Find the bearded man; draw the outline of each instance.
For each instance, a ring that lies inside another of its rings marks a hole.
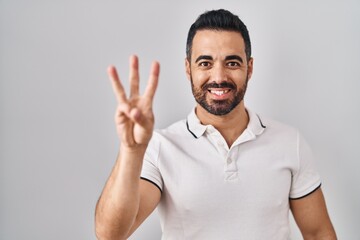
[[[253,62],[250,39],[247,28],[237,16],[226,10],[207,11],[200,16],[191,27],[188,34],[185,60],[187,76],[191,83],[193,95],[197,103],[186,119],[177,122],[165,129],[153,131],[154,123],[152,104],[158,81],[159,71],[159,63],[153,63],[148,84],[143,95],[139,95],[138,59],[135,55],[130,57],[130,96],[127,98],[115,68],[111,66],[108,70],[118,102],[115,118],[117,132],[121,142],[118,158],[97,205],[96,212],[96,232],[99,239],[125,239],[131,235],[156,207],[158,207],[163,234],[162,239],[246,239],[277,240],[288,239],[290,234],[289,215],[290,209],[305,239],[336,239],[336,235],[328,215],[322,191],[320,178],[314,167],[311,151],[307,143],[296,129],[278,122],[262,117],[244,106],[244,95],[253,71]]]

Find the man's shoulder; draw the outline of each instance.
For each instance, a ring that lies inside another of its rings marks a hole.
[[[280,134],[280,135],[284,134],[289,135],[287,134],[293,135],[293,134],[297,135],[299,131],[297,128],[290,124],[280,121],[276,119],[265,116],[258,114],[259,118],[266,129],[265,132],[272,134],[270,135],[276,134],[276,135]]]

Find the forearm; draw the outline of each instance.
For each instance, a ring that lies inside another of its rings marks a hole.
[[[96,207],[96,233],[99,239],[124,239],[134,222],[139,208],[140,195],[139,194],[139,183],[142,164],[146,146],[141,146],[134,149],[129,149],[125,147],[120,147],[119,155],[111,174],[106,184]]]

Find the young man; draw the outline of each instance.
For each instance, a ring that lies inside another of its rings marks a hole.
[[[197,105],[185,120],[177,122],[166,129],[153,132],[154,120],[152,104],[159,76],[159,63],[153,63],[149,81],[144,95],[139,96],[138,60],[136,56],[130,57],[130,96],[127,98],[114,67],[108,69],[118,103],[115,119],[117,131],[121,142],[119,154],[113,170],[96,207],[96,232],[99,239],[127,239],[158,205],[164,239],[289,239],[289,210],[291,210],[305,239],[337,239],[328,215],[320,185],[320,179],[314,168],[310,149],[297,130],[274,121],[259,116],[245,107],[243,98],[253,70],[253,62],[249,35],[246,27],[238,17],[225,10],[217,10],[203,13],[190,28],[187,43],[186,71]]]

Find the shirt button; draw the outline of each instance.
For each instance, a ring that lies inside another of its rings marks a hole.
[[[227,161],[228,164],[231,164],[232,161],[231,158],[228,158]]]

